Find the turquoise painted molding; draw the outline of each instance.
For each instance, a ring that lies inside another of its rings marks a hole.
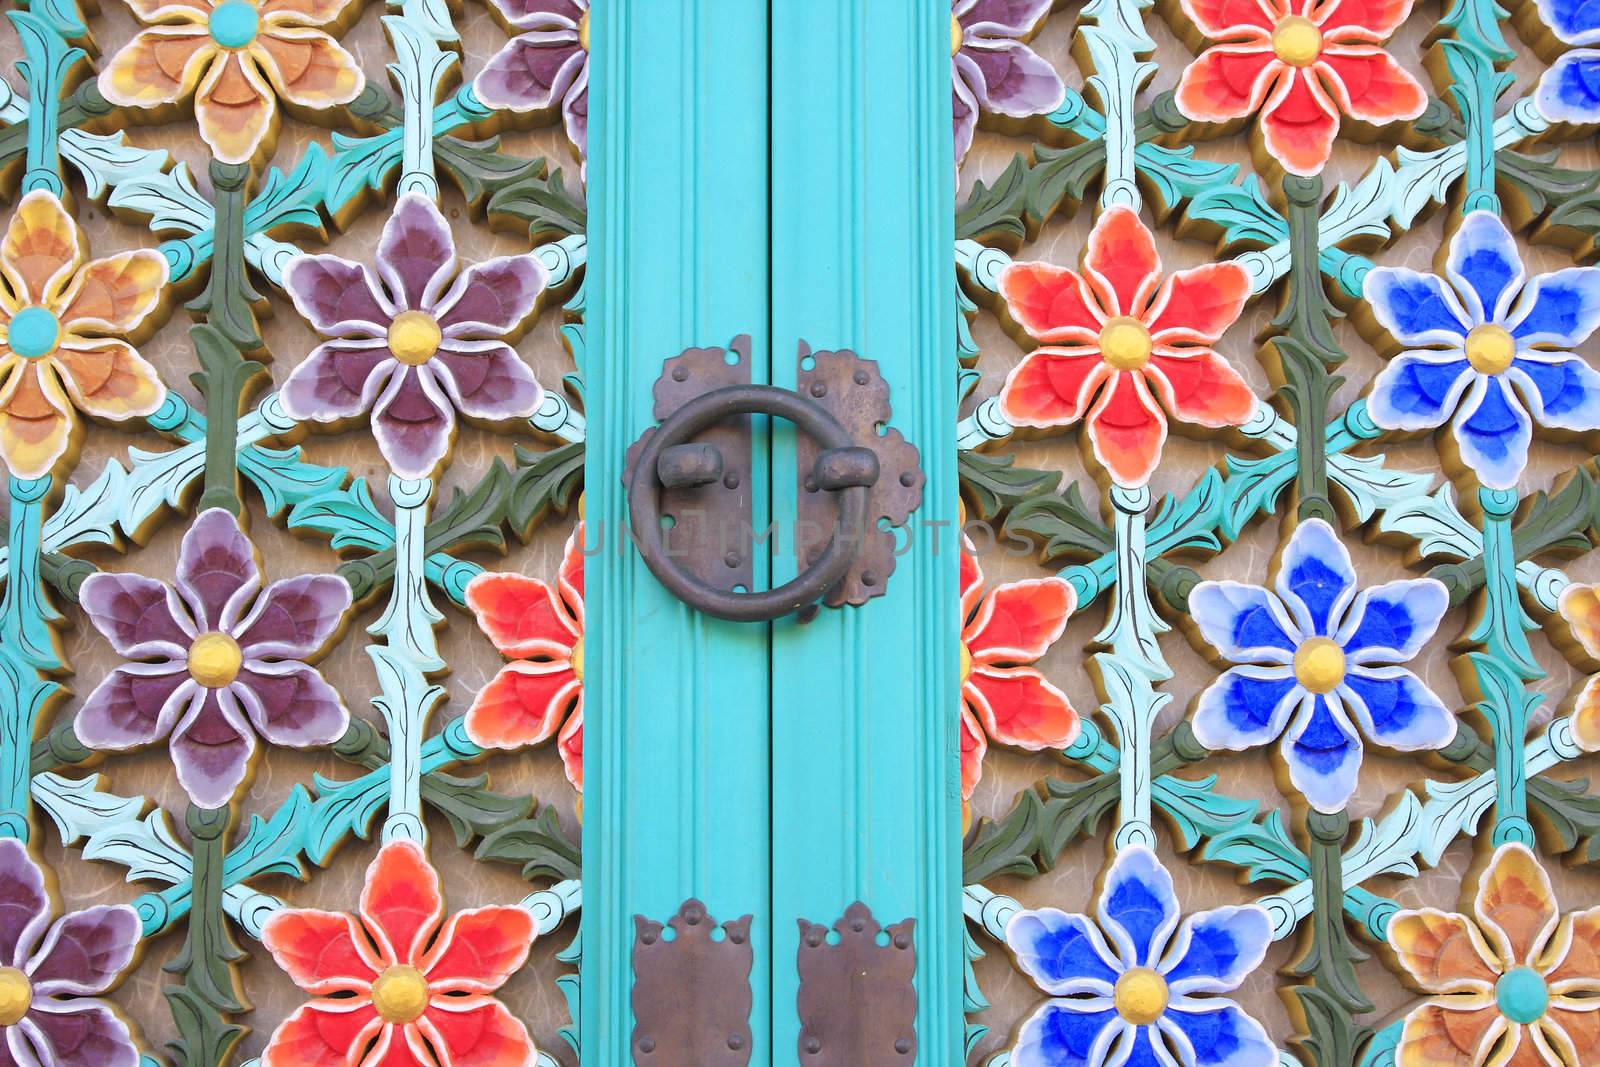
[[[754,381],[766,382],[769,351],[768,19],[766,5],[736,0],[652,0],[648,3],[598,4],[591,10],[590,230],[585,378],[589,432],[584,485],[591,556],[586,565],[584,894],[580,1039],[586,1064],[630,1063],[632,959],[635,914],[666,921],[687,897],[699,897],[719,921],[751,914],[754,955],[751,1063],[771,1062],[769,975],[774,930],[793,929],[793,917],[772,914],[769,867],[768,626],[719,622],[694,614],[658,584],[632,549],[616,550],[627,512],[621,481],[626,448],[654,421],[652,387],[663,361],[689,346],[724,345],[741,332],[752,335]],[[758,438],[753,470],[767,471],[767,450]],[[767,488],[759,472],[751,496],[764,503]],[[759,557],[753,581],[764,586],[768,569]],[[752,517],[758,530],[768,522],[764,505]],[[949,194],[936,207],[948,215]]]
[[[960,915],[960,817],[957,737],[959,620],[956,476],[956,382],[946,355],[956,348],[951,111],[948,10],[933,4],[777,0],[773,5],[773,374],[775,385],[794,385],[796,345],[802,338],[818,349],[849,348],[876,362],[890,389],[892,424],[917,446],[928,481],[885,595],[858,608],[824,609],[809,624],[784,619],[773,624],[774,873],[773,1063],[796,1062],[798,918],[831,925],[858,899],[884,924],[915,917],[918,1064],[942,1067],[963,1062],[962,975],[965,957]],[[782,530],[795,519],[797,500],[792,428],[782,423],[774,429],[773,514]],[[788,551],[776,557],[774,582],[789,579],[797,563]]]

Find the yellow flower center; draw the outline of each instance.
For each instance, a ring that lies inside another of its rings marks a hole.
[[[423,1014],[429,1002],[429,987],[426,979],[420,970],[410,965],[396,965],[385,969],[372,984],[372,1003],[379,1016],[389,1023],[402,1024],[410,1022]]]
[[[1473,328],[1468,334],[1465,341],[1465,354],[1471,367],[1480,373],[1492,375],[1502,373],[1511,366],[1516,352],[1515,340],[1505,328],[1490,322]]]
[[[1341,684],[1345,674],[1346,659],[1343,649],[1334,641],[1325,637],[1314,637],[1303,642],[1296,651],[1293,660],[1293,667],[1297,681],[1308,691],[1318,694],[1330,693]]]
[[[574,645],[570,655],[571,668],[576,678],[581,682],[584,676],[584,640],[581,636]]]
[[[578,23],[578,35],[581,48],[586,52],[590,51],[590,13],[586,10],[581,16]]]
[[[387,341],[390,351],[399,362],[411,366],[420,365],[431,359],[438,350],[442,337],[441,329],[433,317],[422,311],[408,310],[396,316],[388,328]]]
[[[965,683],[971,675],[973,670],[973,658],[967,646],[962,643],[960,653],[961,682]]]
[[[1277,22],[1272,35],[1272,47],[1278,59],[1291,66],[1304,67],[1311,65],[1321,54],[1323,43],[1321,31],[1310,19],[1299,15],[1290,15],[1282,18]]]
[[[952,13],[950,23],[951,45],[951,56],[955,55],[960,51],[964,37],[964,31],[958,18]]]
[[[0,1026],[10,1026],[19,1022],[27,1012],[31,1004],[33,992],[28,977],[21,971],[12,967],[0,967]]]
[[[210,632],[201,635],[192,644],[188,654],[187,667],[192,678],[202,686],[213,689],[222,688],[230,684],[237,676],[242,665],[242,654],[236,640],[221,632]]]
[[[1114,991],[1114,1003],[1117,1011],[1127,1022],[1139,1026],[1153,1025],[1162,1015],[1168,1006],[1169,992],[1166,980],[1153,969],[1140,967],[1128,970],[1117,979]]]
[[[1133,318],[1124,316],[1110,319],[1103,326],[1099,334],[1098,342],[1102,357],[1109,365],[1118,370],[1133,370],[1143,367],[1149,360],[1153,347],[1150,333],[1144,324]]]

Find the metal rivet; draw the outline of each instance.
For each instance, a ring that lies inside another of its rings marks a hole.
[[[742,482],[738,474],[734,472],[728,472],[723,479],[723,485],[730,490],[737,489]]]
[[[702,916],[699,912],[690,911],[685,913],[685,920],[687,924],[692,926],[697,925],[701,920]]]
[[[899,481],[902,486],[908,488],[913,486],[916,481],[916,473],[912,471],[905,471],[899,477]]]
[[[903,1055],[908,1054],[911,1050],[911,1042],[906,1037],[901,1037],[896,1042],[894,1047],[896,1052]]]
[[[819,1039],[815,1037],[808,1037],[805,1043],[805,1050],[807,1053],[814,1054],[821,1051],[821,1043]]]
[[[687,368],[683,366],[678,366],[673,369],[671,376],[674,381],[681,382],[686,381],[689,376],[689,372]]]
[[[856,932],[860,932],[864,930],[865,922],[862,918],[855,918],[850,925],[852,930]]]
[[[745,934],[741,931],[730,931],[728,934],[728,940],[737,945],[745,942]]]
[[[861,575],[861,580],[864,585],[871,587],[877,585],[877,577],[874,571],[864,571]]]
[[[858,385],[866,385],[870,381],[868,374],[863,370],[857,370],[853,376],[853,381]]]
[[[640,1039],[638,1044],[640,1051],[648,1054],[654,1051],[655,1047],[655,1043],[652,1038],[646,1037]]]
[[[744,1040],[742,1036],[736,1034],[730,1036],[727,1041],[727,1046],[732,1050],[736,1051],[742,1049],[744,1045]]]
[[[818,932],[814,931],[807,934],[806,942],[809,946],[814,947],[820,946],[823,941],[823,936]]]
[[[911,938],[906,933],[900,933],[893,938],[893,942],[896,948],[901,949],[905,949],[911,946]]]
[[[813,477],[808,476],[804,481],[803,486],[808,493],[814,493],[818,491],[817,483]]]
[[[641,935],[641,940],[644,944],[649,945],[656,943],[657,937],[653,932],[648,932]]]
[[[810,390],[811,395],[815,398],[821,398],[825,396],[827,392],[827,386],[822,382],[816,382],[811,385]]]
[[[726,566],[730,568],[735,568],[739,566],[741,558],[737,552],[730,552],[725,555],[724,560]]]

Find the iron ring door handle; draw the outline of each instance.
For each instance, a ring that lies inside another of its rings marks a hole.
[[[848,573],[863,545],[869,490],[878,480],[879,460],[872,450],[857,446],[844,426],[828,411],[795,391],[767,385],[736,385],[719,388],[691,399],[671,414],[646,438],[635,461],[628,489],[630,521],[636,545],[649,570],[669,591],[692,608],[712,616],[733,621],[766,621],[797,612],[818,600]],[[812,473],[819,489],[838,493],[839,516],[832,538],[819,556],[790,582],[765,592],[738,593],[717,589],[679,567],[666,549],[661,522],[661,491],[707,484],[722,476],[722,457],[714,446],[689,444],[696,434],[729,417],[754,413],[787,419],[822,446]]]

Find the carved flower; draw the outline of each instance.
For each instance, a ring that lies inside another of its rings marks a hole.
[[[490,10],[509,30],[519,32],[486,65],[473,82],[473,93],[488,107],[520,112],[545,110],[559,104],[566,133],[586,171],[589,67],[589,0],[490,0]]]
[[[963,625],[961,636],[962,701],[961,722],[961,777],[964,808],[981,778],[983,759],[990,741],[1032,751],[1067,748],[1076,740],[1081,723],[1066,696],[1032,666],[1061,635],[1075,603],[1071,585],[1056,576],[1002,584],[984,596],[982,575],[976,556],[965,550],[961,556],[961,602]]]
[[[1339,812],[1353,793],[1363,754],[1361,734],[1394,751],[1436,750],[1451,742],[1457,726],[1452,713],[1412,672],[1397,665],[1412,660],[1435,632],[1449,603],[1444,585],[1431,578],[1396,580],[1360,592],[1349,553],[1327,522],[1310,518],[1296,528],[1283,553],[1274,590],[1232,581],[1202,581],[1189,596],[1190,613],[1200,632],[1225,660],[1236,663],[1201,694],[1193,719],[1194,735],[1207,749],[1241,751],[1282,737],[1280,750],[1295,788],[1320,812]]]
[[[127,0],[135,15],[148,26],[115,54],[99,76],[99,88],[105,99],[118,106],[148,108],[174,105],[192,93],[199,134],[223,163],[248,163],[271,140],[277,124],[277,98],[292,107],[318,111],[353,101],[364,88],[364,75],[352,56],[319,27],[340,23],[350,0],[157,0]]]
[[[20,840],[0,838],[0,1060],[20,1067],[135,1067],[141,1060],[127,1026],[108,1003],[93,996],[109,991],[131,963],[143,933],[136,911],[125,905],[100,905],[69,913],[51,923],[54,906],[42,869],[34,863]]]
[[[1279,1055],[1261,1025],[1224,994],[1234,990],[1261,963],[1271,939],[1271,925],[1265,909],[1258,905],[1220,907],[1181,919],[1171,877],[1149,847],[1137,845],[1118,850],[1104,879],[1094,918],[1050,908],[1018,911],[1007,923],[1005,940],[1019,967],[1051,998],[1022,1025],[1010,1056],[1013,1067],[1057,1067],[1064,1064],[1193,1065],[1197,1067],[1276,1067]]]
[[[1559,41],[1576,47],[1560,56],[1542,77],[1535,96],[1535,103],[1541,114],[1550,121],[1577,124],[1592,124],[1600,121],[1600,48],[1594,47],[1600,44],[1600,8],[1585,0],[1538,0],[1537,7],[1541,19]]]
[[[327,340],[291,371],[280,392],[283,409],[293,418],[327,423],[348,420],[371,409],[374,437],[394,473],[406,478],[428,478],[448,453],[458,412],[470,418],[497,422],[532,415],[543,395],[530,369],[506,341],[530,315],[549,275],[534,253],[492,259],[458,271],[455,245],[446,219],[429,198],[415,193],[402,196],[384,228],[376,254],[376,271],[331,254],[299,256],[284,271],[284,286],[300,313]]]
[[[1049,12],[1052,0],[952,0],[951,31],[955,157],[958,165],[969,151],[980,110],[1018,119],[1053,112],[1062,104],[1066,88],[1054,68],[1024,43]]]
[[[582,793],[584,586],[583,525],[581,521],[567,540],[556,589],[542,581],[512,572],[482,572],[465,589],[466,602],[496,649],[511,659],[476,696],[465,717],[464,728],[469,738],[482,748],[510,749],[542,742],[559,732],[557,744],[569,781]]]
[[[219,508],[202,512],[182,538],[175,586],[133,574],[100,572],[84,580],[79,599],[92,624],[129,663],[112,670],[86,700],[75,721],[76,736],[89,748],[123,750],[171,737],[170,749],[179,782],[196,805],[213,808],[227,804],[247,773],[258,733],[271,743],[300,748],[331,744],[343,734],[350,718],[338,694],[309,663],[334,639],[352,602],[349,586],[336,575],[305,576],[273,582],[264,589],[255,550],[231,513]]]
[[[154,413],[165,400],[165,389],[153,368],[123,338],[138,328],[159,303],[169,272],[163,255],[144,248],[84,263],[87,247],[80,229],[54,194],[37,189],[21,198],[0,245],[0,457],[12,474],[22,479],[45,476],[68,451],[76,424],[74,407],[94,416],[118,421]]]
[[[1001,413],[1016,427],[1063,427],[1085,417],[1095,456],[1119,484],[1143,486],[1158,463],[1167,434],[1167,417],[1211,428],[1241,425],[1251,417],[1258,403],[1243,378],[1211,347],[1238,317],[1250,292],[1247,273],[1238,263],[1213,263],[1182,271],[1163,281],[1153,235],[1130,208],[1118,206],[1105,210],[1096,221],[1084,252],[1082,273],[1040,262],[1015,262],[1000,274],[1000,293],[1014,319],[1041,344],[1011,371],[999,396]]]
[[[1600,587],[1573,582],[1563,590],[1558,601],[1558,610],[1586,654],[1593,659],[1600,659]],[[1587,679],[1575,703],[1570,720],[1574,742],[1582,749],[1589,752],[1600,751],[1600,674]]]
[[[1205,50],[1183,73],[1175,98],[1180,111],[1194,121],[1221,123],[1261,112],[1259,128],[1266,154],[1290,173],[1305,176],[1317,175],[1327,163],[1344,114],[1375,126],[1420,117],[1428,102],[1422,86],[1381,47],[1411,12],[1410,0],[1183,0],[1182,10],[1202,36],[1223,42]]]
[[[1363,292],[1376,320],[1405,349],[1378,374],[1366,404],[1374,422],[1384,429],[1414,431],[1438,427],[1452,417],[1452,435],[1459,454],[1485,487],[1513,489],[1526,465],[1534,421],[1551,428],[1581,432],[1600,428],[1600,375],[1569,350],[1587,340],[1600,324],[1600,267],[1573,267],[1527,279],[1512,235],[1495,214],[1481,211],[1468,214],[1450,242],[1443,278],[1404,268],[1379,267],[1368,273]]]
[[[1429,908],[1399,911],[1388,923],[1386,939],[1407,975],[1422,992],[1434,994],[1407,1015],[1396,1052],[1396,1063],[1421,1067],[1480,1067],[1484,1065],[1575,1067],[1590,1063],[1600,1039],[1600,907],[1560,917],[1550,880],[1531,850],[1518,842],[1498,847],[1478,886],[1471,916]]]
[[[461,911],[446,919],[438,875],[417,843],[399,839],[384,845],[367,870],[357,915],[299,908],[277,911],[262,924],[262,942],[295,984],[314,996],[277,1027],[261,1057],[262,1067],[409,1067],[464,1065],[533,1067],[537,1052],[525,1027],[492,993],[524,964],[537,931],[531,914],[517,906],[489,906]]]

